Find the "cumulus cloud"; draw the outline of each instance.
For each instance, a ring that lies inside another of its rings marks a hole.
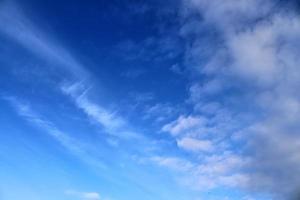
[[[300,20],[299,13],[291,7],[284,7],[280,1],[245,0],[237,1],[232,0],[226,1],[215,0],[211,1],[201,0],[183,1],[184,18],[188,20],[187,16],[200,23],[210,27],[217,33],[209,39],[212,43],[212,48],[209,54],[204,49],[209,47],[201,39],[201,35],[189,46],[186,57],[188,66],[198,71],[201,76],[206,78],[193,83],[190,90],[191,96],[190,98],[197,112],[203,112],[203,105],[209,105],[212,100],[217,107],[212,107],[212,112],[226,110],[224,118],[229,118],[239,125],[235,127],[235,131],[226,134],[230,137],[235,132],[242,134],[245,140],[243,151],[251,158],[245,167],[251,175],[246,178],[234,178],[238,182],[247,182],[246,186],[253,191],[268,192],[272,194],[274,198],[287,199],[299,190],[299,172],[300,160],[298,154],[300,150],[299,144],[300,138],[299,114],[300,98],[298,91],[300,87],[300,62],[298,54],[300,50]],[[176,126],[167,125],[164,129],[176,133]],[[202,17],[198,19],[189,15],[196,12]],[[221,179],[229,184],[229,179]],[[227,143],[233,143],[229,139]]]

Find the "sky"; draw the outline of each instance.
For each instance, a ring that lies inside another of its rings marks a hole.
[[[92,0],[88,1],[28,0],[0,0],[0,200],[139,200],[298,200],[300,196],[300,92],[300,4],[295,0],[147,0]]]

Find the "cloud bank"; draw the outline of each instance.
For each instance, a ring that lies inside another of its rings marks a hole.
[[[185,20],[182,26],[181,35],[189,40],[188,36],[195,35],[196,39],[186,47],[186,65],[199,73],[199,76],[206,78],[194,82],[190,89],[190,100],[194,106],[195,111],[209,118],[217,118],[215,127],[220,125],[225,118],[231,131],[225,134],[231,139],[227,141],[229,147],[234,153],[237,149],[232,145],[242,141],[243,157],[250,157],[245,167],[247,179],[243,179],[245,188],[253,191],[268,192],[272,194],[273,198],[284,199],[290,198],[300,189],[300,159],[299,155],[300,149],[300,97],[299,93],[300,83],[299,53],[300,49],[300,20],[299,13],[288,5],[284,5],[279,1],[244,0],[238,1],[231,0],[227,1],[215,0],[211,1],[201,0],[183,1],[182,15]],[[187,128],[181,124],[183,120],[179,119],[176,125],[167,125],[162,128],[173,134],[178,134],[178,130]],[[213,30],[215,34],[205,38],[205,43],[200,33],[203,26]],[[195,120],[190,120],[189,127],[196,126]],[[194,149],[194,141],[188,148]],[[235,126],[237,120],[242,127]],[[188,26],[194,26],[193,30]],[[224,182],[232,182],[228,180]]]

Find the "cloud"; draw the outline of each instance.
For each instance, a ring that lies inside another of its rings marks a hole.
[[[240,28],[244,25],[249,25],[248,23],[258,20],[262,17],[267,16],[272,10],[275,6],[274,1],[254,0],[255,1],[249,0],[243,0],[237,1],[233,0],[229,0],[225,2],[221,0],[215,0],[211,1],[207,0],[188,0],[184,2],[188,12],[190,12],[193,10],[197,11],[205,18],[205,22],[212,23],[218,29],[222,31],[231,31],[236,30]]]
[[[171,71],[176,74],[181,75],[185,74],[184,73],[184,69],[178,64],[174,64],[170,67],[170,71]]]
[[[30,104],[24,103],[16,98],[12,97],[2,97],[6,100],[11,104],[18,114],[22,117],[32,125],[38,128],[53,138],[63,146],[70,153],[74,155],[83,161],[97,168],[103,169],[106,168],[102,161],[98,160],[96,156],[92,156],[89,154],[85,143],[79,140],[72,137],[68,134],[62,131],[55,126],[55,124],[41,116],[33,110]]]
[[[177,143],[178,147],[182,148],[188,151],[199,152],[209,152],[213,151],[214,148],[212,142],[208,140],[200,140],[192,138],[188,138],[187,137],[177,140]]]
[[[171,118],[179,112],[179,108],[173,105],[166,103],[156,103],[153,105],[146,105],[144,108],[145,112],[144,119],[153,119],[158,122],[165,121]]]
[[[122,138],[140,138],[143,136],[133,131],[131,131],[130,127],[125,121],[125,120],[113,112],[110,112],[106,109],[90,100],[88,96],[88,90],[86,86],[83,82],[74,82],[76,83],[62,85],[61,89],[63,93],[71,97],[74,101],[77,107],[83,111],[86,115],[99,124],[103,127],[106,132],[115,136]]]
[[[19,6],[15,3],[11,1],[2,1],[0,4],[0,33],[13,40],[34,54],[43,59],[45,59],[49,62],[53,62],[56,64],[51,66],[58,66],[66,70],[77,78],[85,78],[89,75],[82,65],[72,56],[70,52],[65,49],[55,40],[45,33],[46,32],[34,25]]]
[[[181,139],[185,137],[190,138],[201,139],[205,138],[207,141],[207,138],[212,139],[218,141],[222,140],[223,137],[227,137],[230,133],[234,132],[238,127],[238,122],[234,119],[233,114],[228,109],[221,107],[216,103],[206,103],[198,101],[194,104],[195,114],[189,115],[180,115],[177,119],[166,124],[160,130],[171,134],[176,140]],[[243,117],[241,114],[239,117]]]
[[[248,30],[231,36],[228,40],[228,45],[231,52],[230,53],[234,59],[233,70],[244,78],[258,81],[259,86],[266,84],[275,84],[280,83],[282,76],[286,75],[286,73],[290,73],[289,59],[294,59],[287,55],[287,51],[293,53],[294,47],[290,46],[292,41],[297,41],[299,37],[297,35],[300,31],[300,24],[299,19],[295,16],[289,16],[280,13],[275,15],[267,21],[257,24],[254,29]],[[281,40],[285,40],[283,44]]]
[[[75,83],[70,85],[64,84],[61,88],[63,93],[71,97],[79,108],[90,117],[102,125],[108,133],[115,134],[119,134],[120,137],[133,137],[137,138],[138,134],[133,131],[129,130],[123,119],[113,112],[109,111],[93,101],[92,102],[88,96],[88,89],[91,81],[89,72],[86,70],[85,66],[81,64],[71,52],[65,48],[57,41],[48,35],[34,24],[31,21],[17,4],[8,2],[0,3],[0,22],[2,22],[0,28],[0,33],[4,34],[6,37],[15,41],[37,56],[50,62],[52,66],[65,70],[67,72],[63,79],[67,81],[71,80]]]
[[[70,96],[74,99],[77,106],[84,111],[87,115],[103,125],[107,129],[111,132],[111,130],[119,128],[124,124],[123,119],[115,115],[115,113],[110,112],[90,100],[86,94],[88,91],[85,84],[82,83],[84,79],[86,84],[88,81],[89,74],[85,68],[72,54],[56,41],[33,24],[30,19],[26,16],[22,10],[16,3],[5,2],[0,5],[0,23],[1,21],[0,32],[9,38],[14,40],[36,55],[51,62],[53,66],[58,66],[59,68],[66,69],[68,73],[69,80],[75,75],[76,84],[70,85],[63,85],[62,90],[65,94]],[[85,95],[80,93],[83,88]],[[129,135],[132,133],[128,132],[125,134]]]
[[[168,157],[156,156],[149,159],[151,160],[157,164],[161,166],[163,166],[173,170],[180,171],[188,171],[192,168],[194,167],[193,164],[186,160],[180,158],[174,157]]]
[[[5,97],[6,101],[7,99],[15,109],[18,114],[22,117],[23,117],[28,121],[34,125],[44,130],[60,142],[61,144],[69,149],[73,149],[77,145],[75,145],[71,142],[71,138],[70,138],[65,134],[56,128],[53,123],[44,119],[32,110],[29,104],[24,104],[19,101],[15,98],[11,97]]]
[[[76,82],[76,83],[69,85],[63,85],[61,89],[64,94],[68,95],[74,99],[77,106],[81,109],[89,116],[94,119],[108,129],[113,129],[122,126],[124,123],[122,119],[117,118],[114,114],[109,112],[105,109],[98,105],[90,101],[87,95],[88,90],[84,84],[84,83],[80,82]]]
[[[212,112],[223,110],[223,119],[229,119],[227,124],[233,128],[231,132],[224,131],[229,138],[236,132],[240,132],[245,140],[241,150],[251,158],[243,168],[252,174],[245,179],[238,176],[230,176],[230,179],[224,177],[221,181],[239,187],[239,182],[247,181],[246,187],[251,191],[266,192],[272,194],[274,198],[287,199],[299,191],[300,185],[299,169],[300,161],[298,154],[300,150],[299,144],[300,138],[299,114],[300,106],[300,96],[298,92],[300,85],[300,70],[299,66],[300,60],[298,54],[300,50],[300,20],[298,11],[291,7],[287,7],[279,1],[245,0],[237,1],[231,0],[227,1],[215,0],[211,1],[201,0],[190,0],[183,3],[184,17],[187,21],[191,19],[197,21],[205,27],[209,26],[215,33],[210,39],[212,45],[210,47],[202,39],[200,32],[186,52],[187,67],[194,69],[199,73],[199,80],[193,82],[190,92],[190,100],[194,104],[196,112],[203,112],[203,105],[207,105],[213,101],[217,107],[212,107]],[[163,128],[178,134],[175,123]],[[236,152],[235,143],[229,139],[227,141],[232,148],[232,152]],[[195,18],[193,13],[198,13],[202,18]],[[212,48],[208,55],[205,48]],[[191,41],[186,32],[186,41]]]
[[[299,54],[300,50],[300,23],[299,14],[290,7],[279,8],[279,1],[263,0],[187,0],[182,2],[183,8],[183,24],[179,32],[186,41],[185,56],[185,64],[200,75],[198,80],[193,79],[189,92],[190,96],[187,101],[194,106],[192,114],[182,114],[177,119],[165,124],[160,130],[170,133],[180,148],[194,152],[205,151],[211,153],[191,161],[174,157],[155,156],[150,159],[159,165],[186,173],[183,182],[193,188],[202,189],[210,189],[222,186],[243,188],[273,194],[274,198],[285,199],[298,193],[300,186],[300,156],[300,97],[299,93],[300,83]],[[53,62],[77,77],[75,83],[61,86],[62,92],[70,97],[78,108],[84,112],[91,120],[102,126],[107,133],[126,138],[139,136],[122,117],[98,104],[90,98],[87,84],[79,81],[86,78],[87,72],[77,59],[57,42],[35,26],[16,4],[4,2],[0,4],[0,33],[13,40],[37,56]],[[169,38],[155,42],[155,38],[149,38],[139,43],[130,41],[119,46],[128,55],[128,60],[143,57],[148,61],[172,58],[180,53],[177,42]],[[9,100],[21,116],[53,137],[67,149],[80,157],[88,158],[81,147],[81,143],[75,141],[49,121],[43,118],[32,110],[30,105],[20,103],[11,97]],[[237,145],[232,139],[235,133],[241,134],[245,142]],[[96,193],[77,193],[83,198],[99,198]],[[150,114],[157,113],[162,106],[158,104],[148,109]],[[203,38],[204,27],[209,36]],[[191,39],[189,32],[197,35]],[[203,139],[209,132],[210,138]],[[168,53],[170,49],[174,49],[172,53]],[[156,47],[165,46],[160,50]],[[154,46],[157,51],[152,51]]]
[[[192,162],[188,160],[177,157],[166,157],[160,156],[152,157],[150,160],[158,165],[174,171],[179,173],[179,177],[175,177],[180,184],[187,186],[191,189],[205,191],[217,188],[232,187],[246,187],[249,182],[249,174],[243,172],[242,168],[250,161],[246,158],[244,158],[235,154],[231,152],[225,152],[218,155],[210,155],[205,157],[202,161],[196,162]]]
[[[221,187],[243,187],[247,186],[249,177],[247,173],[243,172],[243,167],[248,163],[247,159],[237,155],[231,152],[226,152],[222,154],[207,156],[200,165],[192,171],[190,176],[186,178],[186,184],[190,186],[195,189],[204,190],[216,188]]]
[[[100,194],[96,192],[80,192],[72,190],[68,190],[66,191],[65,192],[66,196],[67,195],[76,197],[82,200],[102,200],[102,198],[100,198]]]
[[[183,132],[191,131],[201,126],[205,125],[206,121],[206,119],[201,117],[187,116],[188,117],[182,116],[178,116],[180,117],[176,120],[172,122],[167,124],[162,127],[162,131],[168,132],[173,135],[175,136],[178,135],[183,134]]]

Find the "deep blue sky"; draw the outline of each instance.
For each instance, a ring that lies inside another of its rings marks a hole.
[[[288,199],[293,197],[299,187],[299,141],[300,97],[297,91],[300,87],[299,67],[300,33],[300,18],[294,2],[247,0],[235,1],[209,0],[125,1],[71,1],[5,0],[0,2],[0,187],[0,200],[28,199],[33,200],[73,199],[84,200],[203,200],[223,200],[227,199],[248,200]]]

